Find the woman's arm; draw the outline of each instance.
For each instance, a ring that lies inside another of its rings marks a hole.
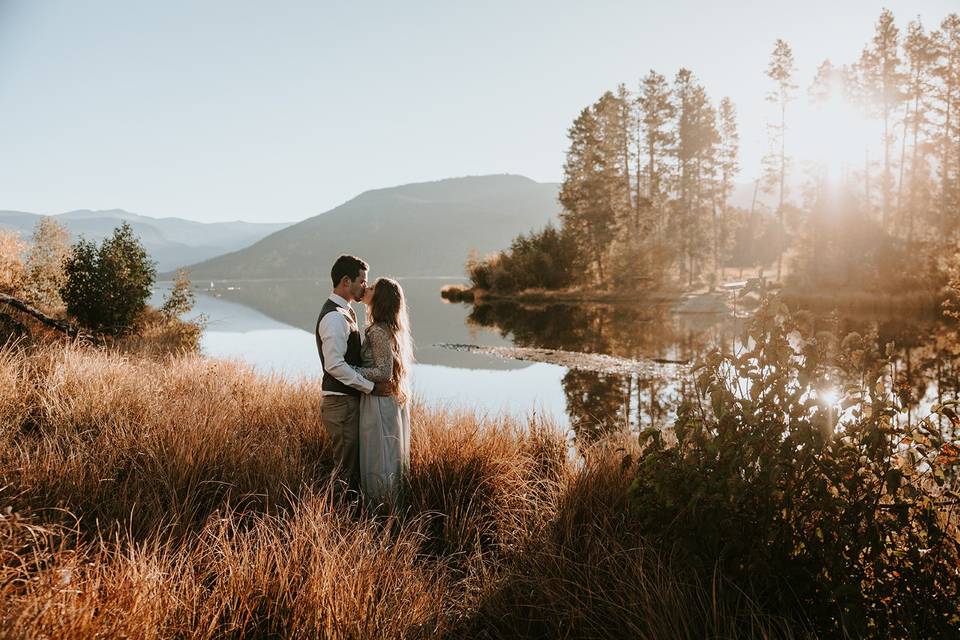
[[[356,371],[364,378],[373,382],[385,382],[391,379],[393,371],[393,355],[392,340],[387,330],[379,326],[373,326],[367,334],[374,360],[374,367],[355,367]]]

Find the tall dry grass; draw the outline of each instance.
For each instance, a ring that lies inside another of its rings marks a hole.
[[[785,633],[745,603],[741,610],[718,610],[715,585],[697,584],[672,568],[668,557],[645,546],[631,528],[625,500],[627,482],[616,451],[597,447],[582,467],[569,459],[565,436],[549,424],[521,424],[504,418],[480,419],[471,414],[414,407],[412,466],[396,503],[371,510],[330,486],[330,446],[320,420],[320,391],[315,381],[292,382],[258,375],[240,365],[187,355],[161,360],[78,345],[6,345],[0,357],[0,638],[178,637],[391,638],[446,637],[779,637]]]

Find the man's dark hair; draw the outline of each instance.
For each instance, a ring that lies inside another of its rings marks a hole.
[[[361,270],[369,270],[368,264],[358,257],[349,255],[341,255],[335,262],[331,270],[331,278],[335,289],[345,275],[351,280],[355,280],[358,277]]]

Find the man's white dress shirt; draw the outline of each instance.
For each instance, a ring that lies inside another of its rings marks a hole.
[[[330,294],[329,299],[339,306],[339,310],[327,313],[321,320],[318,327],[318,333],[321,340],[324,366],[325,371],[345,385],[365,393],[371,393],[375,384],[362,376],[344,360],[347,348],[349,335],[354,324],[349,304],[345,299],[336,294]],[[346,395],[340,392],[323,390],[323,395]]]

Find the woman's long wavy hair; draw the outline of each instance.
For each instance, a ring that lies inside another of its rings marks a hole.
[[[405,403],[410,394],[408,373],[413,362],[413,344],[409,329],[409,319],[403,290],[396,280],[384,277],[377,280],[375,284],[371,303],[367,311],[367,333],[376,323],[386,328],[392,337],[393,353],[393,364],[392,381],[396,384],[398,401]]]

